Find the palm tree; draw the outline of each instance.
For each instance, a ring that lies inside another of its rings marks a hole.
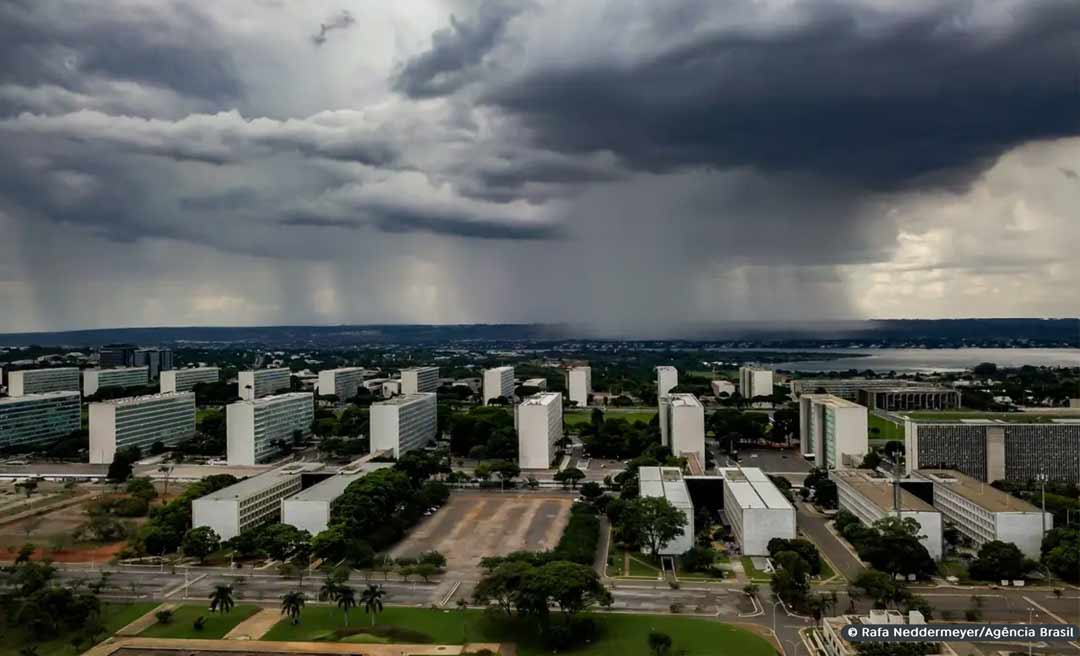
[[[228,614],[234,606],[233,589],[231,585],[217,585],[210,596],[210,602],[209,611],[214,612],[219,611],[223,613]]]
[[[324,581],[324,582],[319,591],[319,600],[335,600],[341,586],[338,579],[333,576],[328,574]]]
[[[172,467],[167,465],[162,465],[158,467],[158,472],[164,474],[164,481],[163,502],[167,502],[168,489],[169,483],[169,477],[172,471]]]
[[[290,617],[292,624],[298,624],[300,620],[300,615],[306,601],[306,597],[302,592],[296,591],[291,591],[282,596],[281,613],[286,614]]]
[[[371,616],[371,625],[374,626],[376,615],[383,610],[383,599],[386,595],[385,589],[380,585],[369,584],[361,594],[361,599],[365,612]]]
[[[357,606],[355,591],[352,587],[345,585],[338,585],[335,590],[336,600],[338,608],[342,610],[344,617],[345,626],[349,626],[349,610]]]

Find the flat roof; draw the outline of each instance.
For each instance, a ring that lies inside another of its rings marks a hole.
[[[656,367],[657,371],[662,371],[673,370],[677,371],[677,368],[673,366],[669,365],[660,365]]]
[[[157,394],[128,397],[98,401],[90,405],[102,404],[121,406],[126,405],[137,405],[160,399],[186,398],[190,397],[193,401],[195,397],[194,392],[166,392]]]
[[[678,393],[668,395],[670,405],[675,406],[697,407],[701,407],[701,403],[696,396],[690,393]]]
[[[276,402],[289,399],[302,397],[311,400],[313,399],[313,393],[309,392],[289,392],[284,394],[269,395],[255,399],[247,400],[242,400],[234,402],[238,404],[257,405],[265,405],[272,404]]]
[[[938,411],[914,411],[897,413],[917,424],[942,424],[967,425],[980,423],[1004,425],[1008,424],[1017,425],[1033,425],[1052,424],[1055,419],[1068,418],[1069,414],[1055,413],[1025,412],[984,412],[965,410],[940,410]]]
[[[882,510],[887,512],[896,510],[894,495],[894,487],[892,479],[879,473],[866,470],[834,470],[829,473],[835,479],[841,480],[852,487],[862,497]],[[900,511],[923,512],[937,512],[932,506],[903,488],[899,488],[900,492]]]
[[[1032,504],[958,471],[941,469],[920,469],[915,472],[927,479],[943,486],[989,512],[1039,512],[1039,509]]]
[[[429,392],[425,393],[408,394],[396,396],[390,399],[372,404],[378,406],[399,406],[427,399],[436,396],[436,393]]]
[[[880,388],[876,387],[863,390],[864,391],[875,393],[933,393],[946,392],[956,394],[960,392],[954,388],[931,385],[912,385],[910,386],[897,386]]]
[[[14,375],[20,376],[27,373],[50,372],[62,372],[79,371],[79,367],[39,367],[35,368],[23,369],[8,371],[9,376]]]
[[[548,405],[555,401],[557,398],[561,398],[561,394],[557,392],[541,392],[530,396],[523,400],[520,405],[530,405]]]
[[[722,475],[740,507],[744,509],[793,509],[791,503],[760,468],[721,468]]]
[[[67,391],[58,391],[28,394],[18,397],[6,397],[0,398],[0,405],[16,404],[22,402],[26,402],[37,401],[70,396],[81,396],[78,391],[65,390]]]
[[[511,370],[514,368],[509,365],[505,365],[501,366],[487,369],[484,371],[489,371],[493,372],[498,371]]]
[[[300,471],[290,472],[285,472],[281,470],[275,470],[253,476],[199,498],[195,501],[204,500],[218,501],[229,500],[237,500],[247,498],[252,495],[275,486],[289,479],[296,478],[300,475]]]
[[[362,367],[343,367],[331,369],[322,370],[318,373],[345,373],[357,371],[362,372],[367,371]]]
[[[149,371],[149,366],[139,366],[137,367],[128,367],[106,368],[101,368],[85,369],[83,373],[93,373],[116,372],[145,371]]]
[[[412,371],[419,371],[438,370],[438,367],[434,366],[419,366],[413,367],[400,369],[401,372]]]
[[[836,408],[859,408],[864,406],[836,395],[826,394],[824,395],[814,395],[814,401]]]
[[[364,476],[366,472],[351,474],[336,474],[284,500],[288,501],[325,501],[330,502],[339,497],[351,483]]]
[[[692,502],[680,469],[676,467],[640,467],[638,471],[639,479],[639,491],[642,496],[666,498],[674,506],[678,508],[692,508]]]

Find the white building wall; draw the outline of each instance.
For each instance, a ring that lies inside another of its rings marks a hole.
[[[336,395],[341,402],[356,396],[358,388],[363,385],[365,369],[357,367],[350,367],[330,370],[319,371],[318,392],[320,396]]]
[[[672,366],[657,366],[657,396],[660,397],[667,395],[670,391],[678,386],[678,372],[676,368]]]
[[[83,396],[90,396],[97,393],[99,389],[109,387],[122,387],[145,386],[149,383],[149,370],[146,366],[142,367],[106,369],[88,369],[83,371]]]
[[[327,529],[330,518],[330,502],[323,500],[299,500],[286,498],[282,500],[282,523],[291,525],[300,530],[307,530],[313,536]]]
[[[591,367],[587,366],[578,366],[570,369],[568,376],[568,384],[569,400],[576,403],[577,407],[584,407],[588,406],[589,398],[592,392],[591,381]]]
[[[314,415],[313,396],[309,393],[297,392],[264,397],[251,401],[239,401],[228,405],[226,409],[227,437],[227,462],[233,466],[253,465],[270,460],[281,451],[272,444],[280,439],[292,444],[294,431],[299,431],[305,436],[309,436]]]
[[[517,407],[517,423],[519,443],[519,466],[523,469],[546,469],[550,467],[556,448],[556,444],[562,437],[563,416],[562,411],[562,395],[557,393],[542,393],[529,397]]]
[[[240,402],[226,405],[227,449],[227,461],[230,466],[251,465],[256,465],[255,446],[255,416],[254,404]]]
[[[400,394],[416,394],[421,393],[436,392],[438,387],[439,371],[438,367],[416,367],[418,368],[405,369],[401,370],[401,375],[400,379],[401,385]]]
[[[830,468],[846,469],[858,466],[868,451],[868,423],[867,410],[864,406],[826,408],[826,441],[830,428],[830,419],[827,414],[832,413],[832,453],[826,453],[826,461]]]
[[[731,382],[724,380],[713,380],[711,383],[711,388],[714,396],[719,396],[725,392],[729,396],[733,395],[736,390],[736,386]]]
[[[670,431],[671,447],[672,453],[677,457],[689,452],[696,453],[702,466],[705,467],[705,423],[703,406],[690,394],[684,395],[693,399],[693,403],[686,402],[682,403],[673,402],[669,409],[671,427]]]
[[[161,393],[184,392],[193,390],[196,384],[203,383],[215,383],[220,381],[220,372],[218,367],[202,367],[198,368],[177,369],[160,372],[160,380],[159,384]]]
[[[495,398],[504,397],[509,400],[513,400],[514,386],[514,368],[510,366],[505,366],[484,370],[483,375],[483,401],[485,405]]]
[[[1043,523],[1040,512],[999,512],[994,514],[996,535],[998,540],[1015,544],[1026,556],[1036,560],[1040,559]],[[1053,529],[1053,516],[1047,512],[1045,526],[1047,531]]]
[[[112,462],[116,451],[132,446],[137,446],[144,452],[157,441],[170,446],[195,436],[195,398],[191,392],[145,396],[89,404],[89,462],[96,464],[107,464]]]
[[[741,547],[743,555],[768,555],[767,543],[774,538],[796,539],[795,509],[753,508],[742,509],[742,519],[743,535],[741,543]]]
[[[291,387],[291,371],[285,367],[275,369],[261,369],[238,372],[238,390],[241,400],[252,400],[285,391],[289,391]]]
[[[79,369],[74,367],[38,369],[10,371],[8,375],[8,395],[12,397],[19,397],[30,394],[36,394],[59,391],[73,391],[78,392],[80,388],[80,378]]]
[[[421,447],[435,438],[437,429],[437,401],[435,392],[401,396],[391,401],[372,404],[370,413],[371,451],[392,450],[395,459],[407,452]]]
[[[240,534],[239,517],[239,502],[235,500],[223,500],[197,499],[192,502],[192,519],[193,527],[201,527],[205,526],[211,528],[218,536],[223,541],[231,539]]]

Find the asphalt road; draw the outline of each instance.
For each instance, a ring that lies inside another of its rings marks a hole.
[[[850,581],[854,581],[866,569],[863,565],[827,527],[827,518],[810,509],[803,502],[796,502],[798,529],[812,541],[839,572]]]

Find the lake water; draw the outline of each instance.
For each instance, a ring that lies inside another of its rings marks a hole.
[[[1073,367],[1080,367],[1080,349],[1052,348],[1013,349],[1001,348],[962,348],[958,349],[851,349],[853,356],[827,360],[790,362],[771,364],[772,368],[803,372],[821,371],[872,370],[879,372],[897,371],[902,372],[963,371],[984,362],[992,362],[1001,367],[1018,367],[1023,365]],[[783,349],[787,351],[812,352],[815,349]]]

